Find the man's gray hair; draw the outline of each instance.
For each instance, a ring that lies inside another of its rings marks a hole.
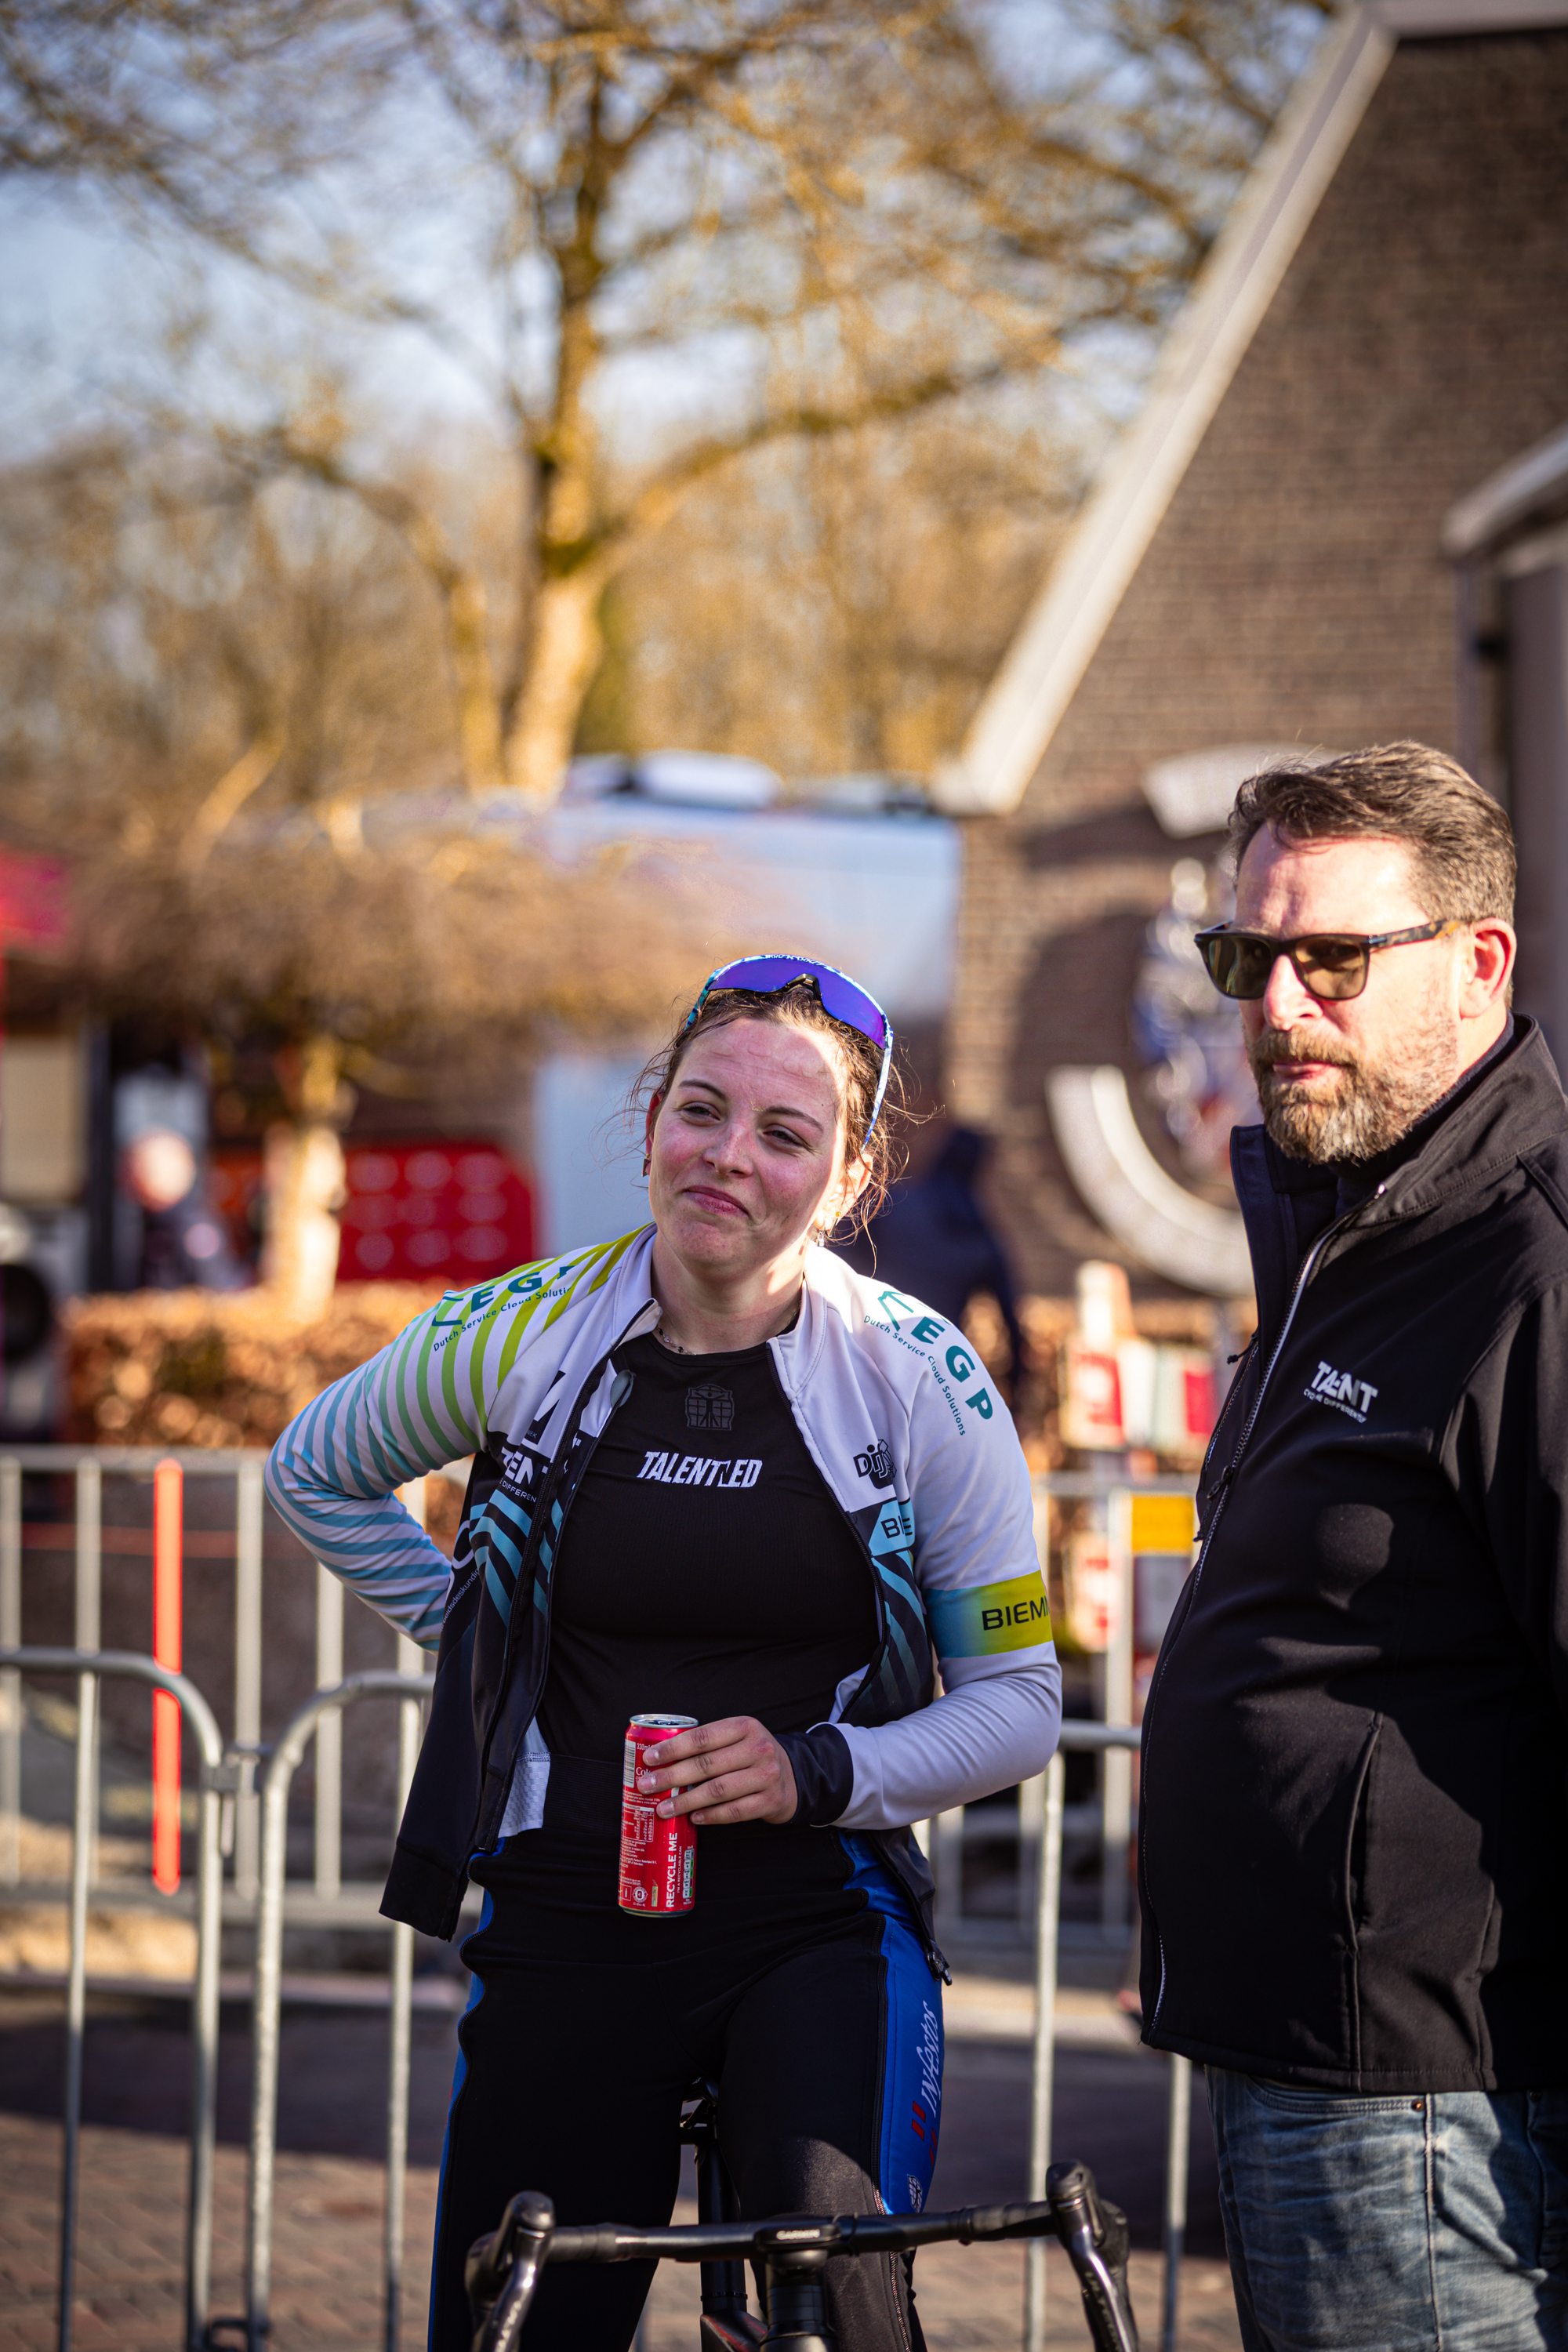
[[[1268,769],[1239,786],[1227,827],[1237,866],[1256,835],[1265,827],[1284,844],[1347,837],[1389,837],[1407,843],[1413,852],[1416,894],[1429,919],[1441,920],[1512,919],[1517,867],[1512,831],[1506,812],[1458,763],[1440,751],[1415,741],[1399,741],[1353,751],[1316,767]]]

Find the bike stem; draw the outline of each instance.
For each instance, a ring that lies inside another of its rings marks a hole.
[[[837,2352],[838,2337],[826,2327],[823,2279],[829,2254],[825,2247],[788,2251],[783,2254],[763,2251],[768,2291],[769,2326],[763,2347],[789,2347],[789,2352]]]

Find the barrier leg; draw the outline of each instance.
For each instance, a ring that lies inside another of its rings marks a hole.
[[[183,1471],[177,1461],[161,1461],[154,1471],[153,1655],[158,1663],[174,1673],[180,1672],[182,1654]],[[153,1874],[155,1885],[165,1894],[177,1891],[180,1882],[181,1812],[181,1715],[178,1702],[166,1692],[155,1692],[153,1702]]]
[[[253,2057],[247,2227],[246,2279],[247,2352],[265,2352],[269,2316],[279,2060],[280,1988],[288,1798],[291,1782],[308,1743],[342,1706],[368,1695],[408,1697],[409,1677],[375,1670],[356,1675],[332,1688],[319,1692],[289,1721],[267,1766],[261,1794],[261,1848],[253,2000]],[[405,2061],[400,2142],[406,2143],[406,2065]],[[418,1696],[426,1696],[430,1685],[421,1681]]]
[[[411,2049],[411,2006],[414,1931],[401,1921],[395,1926],[392,1938],[384,2238],[384,2352],[398,2352],[404,2267],[405,2215]],[[397,1790],[399,1819],[411,1784],[419,1743],[421,1710],[417,1702],[405,1700],[399,1707]],[[400,1635],[398,1645],[398,1670],[412,1675],[419,1673],[425,1660],[417,1645]]]
[[[1038,1874],[1039,1896],[1036,1933],[1036,2008],[1032,2064],[1030,2130],[1027,2194],[1031,2201],[1044,2200],[1050,2157],[1054,2076],[1054,2029],[1057,1989],[1065,1770],[1060,1750],[1051,1758],[1045,1775],[1044,1830]],[[1040,2238],[1027,2242],[1026,2256],[1025,2352],[1044,2352],[1047,2304],[1046,2243]]]
[[[184,2341],[189,2352],[203,2352],[207,2333],[210,2285],[221,1910],[219,1787],[224,1775],[223,1741],[205,1699],[182,1676],[139,1654],[36,1646],[0,1646],[0,1672],[76,1675],[79,1693],[70,1891],[58,2335],[58,2352],[69,2352],[74,2319],[74,2260],[77,2231],[85,2008],[86,1939],[98,1795],[100,1686],[105,1675],[140,1680],[178,1712],[196,1740],[202,1765],[197,1849],[198,1947],[193,2003],[191,2164],[186,2239]]]
[[[12,1669],[0,1673],[0,1883],[15,1885],[20,1879],[20,1839],[22,1696],[20,1675]],[[0,1648],[16,1651],[21,1644],[21,1472],[19,1463],[10,1459],[0,1462]]]
[[[1164,2263],[1162,2352],[1175,2352],[1181,2268],[1187,2217],[1192,2071],[1191,2061],[1173,2053],[1170,2060],[1164,2226]]]
[[[79,1676],[67,2013],[67,2039],[61,2200],[58,2352],[70,2352],[73,2315],[74,2273],[85,2016],[85,1953],[94,1790],[93,1771],[98,1687],[98,1676],[85,1673]]]
[[[269,2323],[270,2277],[279,2060],[281,1943],[288,1797],[293,1767],[282,1748],[273,1757],[263,1783],[260,1860],[252,2018],[252,2092],[248,2161],[246,2281],[247,2352],[264,2352]]]
[[[205,2342],[210,2305],[220,1983],[222,1868],[219,1847],[220,1798],[204,1769],[199,1804],[197,1868],[197,1956],[191,2019],[192,2058],[191,2147],[187,2228],[185,2339],[188,2352],[201,2352]]]
[[[75,1482],[76,1538],[75,1620],[74,1647],[80,1652],[97,1652],[101,1646],[101,1465],[94,1459],[78,1465]],[[89,1885],[98,1883],[98,1810],[95,1804],[91,1825],[89,1869]],[[99,1756],[92,1759],[92,1780],[95,1790],[99,1784]]]
[[[1033,1941],[1038,1905],[1038,1877],[1043,1844],[1045,1787],[1045,1775],[1037,1775],[1020,1785],[1018,1794],[1019,1833],[1018,1838],[1017,1921],[1020,1938]]]
[[[1116,1581],[1117,1611],[1104,1660],[1106,1724],[1123,1727],[1131,1723],[1133,1668],[1131,1494],[1119,1487],[1108,1496],[1109,1550]],[[1128,1875],[1131,1812],[1131,1758],[1126,1749],[1112,1747],[1102,1757],[1102,1856],[1101,1906],[1102,1931],[1109,1939],[1125,1936],[1127,1927]]]
[[[384,2340],[386,2352],[398,2352],[404,2263],[405,2212],[411,2042],[411,2000],[414,1930],[400,1921],[393,1929],[390,1990],[390,2028],[384,2234]]]
[[[961,1931],[963,1902],[962,1883],[963,1843],[963,1809],[957,1806],[934,1816],[931,1859],[935,1879],[935,1931],[939,1944],[955,1940]]]
[[[254,1750],[261,1738],[263,1482],[260,1461],[243,1462],[237,1478],[237,1530],[234,1738],[237,1745]],[[254,1792],[236,1797],[234,1885],[237,1895],[254,1901],[258,1886],[258,1798]]]
[[[314,1833],[315,1888],[319,1895],[335,1896],[341,1889],[342,1727],[341,1717],[334,1709],[322,1717],[316,1730]],[[342,1681],[344,1590],[338,1579],[318,1563],[316,1685],[322,1689]]]

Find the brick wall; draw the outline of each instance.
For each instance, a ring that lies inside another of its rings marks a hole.
[[[1455,750],[1453,593],[1437,533],[1449,504],[1568,415],[1568,31],[1405,43],[1393,59],[1342,163],[1016,816],[971,821],[948,1087],[954,1108],[1000,1137],[996,1189],[1028,1285],[1058,1293],[1086,1250],[1112,1255],[1073,1191],[1049,1140],[1040,1080],[1053,1063],[1114,1060],[1133,1071],[1124,1009],[1143,920],[1165,898],[1171,863],[1215,844],[1167,840],[1143,801],[1139,778],[1152,761],[1231,741],[1293,741],[1338,749],[1407,734]],[[1171,1161],[1152,1120],[1149,1139]]]

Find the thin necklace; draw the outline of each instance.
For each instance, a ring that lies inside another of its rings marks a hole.
[[[654,1335],[657,1340],[671,1352],[686,1355],[692,1351],[666,1333],[662,1321],[656,1328]],[[785,1329],[793,1328],[799,1313],[799,1301],[797,1297],[794,1317],[790,1325]]]

